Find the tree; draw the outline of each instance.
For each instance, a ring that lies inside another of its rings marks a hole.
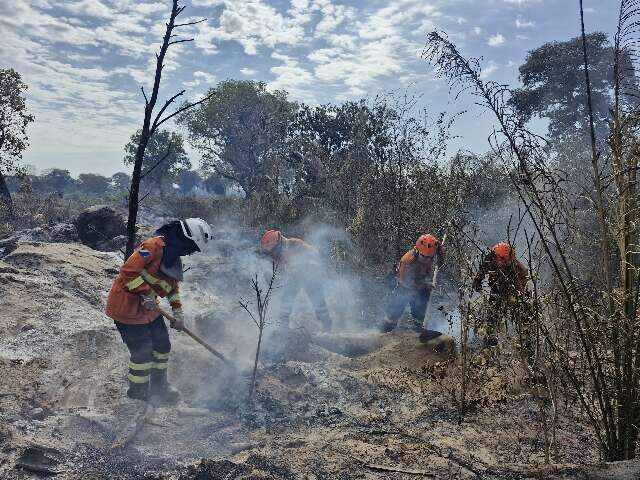
[[[584,164],[591,162],[587,100],[587,94],[582,67],[583,63],[582,36],[567,41],[547,43],[529,52],[524,64],[520,66],[520,77],[523,87],[514,90],[510,101],[525,122],[534,117],[549,119],[548,132],[553,159],[567,174],[567,178],[576,190],[589,190],[591,182],[589,170],[584,168]],[[607,147],[606,139],[609,133],[609,114],[614,102],[614,50],[605,33],[596,32],[585,35],[590,62],[590,89],[594,128],[597,141],[600,147]],[[627,83],[627,88],[632,87],[637,91],[633,64],[628,49],[619,51],[618,62],[633,82]],[[597,218],[585,219],[585,227],[595,226]],[[611,164],[605,161],[602,166],[611,174]],[[626,103],[632,96],[627,96],[622,101]]]
[[[226,179],[215,174],[211,174],[204,181],[204,188],[210,193],[218,195],[224,195],[226,192]]]
[[[108,190],[110,181],[109,178],[105,177],[101,175],[88,173],[89,174],[80,174],[78,178],[78,183],[79,189],[83,192],[87,194],[94,195],[99,195],[103,194]]]
[[[111,187],[116,191],[124,191],[128,189],[131,182],[131,176],[123,172],[118,172],[111,176],[110,183]]]
[[[0,200],[5,206],[9,216],[13,217],[13,206],[11,196],[6,184],[4,175],[15,172],[22,157],[22,152],[28,147],[28,137],[26,131],[28,124],[34,121],[34,116],[28,113],[24,94],[28,87],[22,80],[21,75],[13,69],[0,69]]]
[[[588,131],[587,118],[587,94],[583,72],[582,37],[577,37],[568,41],[547,43],[529,52],[524,63],[519,69],[522,88],[513,90],[512,103],[526,122],[535,116],[548,118],[550,122],[548,128],[550,137],[557,139],[571,138],[577,131],[584,132]],[[586,36],[590,60],[591,93],[594,117],[594,125],[598,138],[604,138],[608,129],[609,110],[613,103],[614,76],[613,67],[614,52],[605,33],[595,32]],[[627,55],[624,60],[628,66],[632,65]]]
[[[125,254],[126,258],[133,253],[136,239],[136,226],[139,203],[139,192],[147,146],[159,127],[176,116],[207,100],[208,96],[196,103],[186,103],[171,114],[166,114],[167,109],[181,96],[185,93],[184,89],[168,99],[154,116],[154,111],[156,107],[165,59],[168,49],[173,45],[191,41],[194,39],[178,39],[174,31],[175,29],[202,23],[207,19],[197,21],[181,23],[175,23],[178,17],[186,7],[179,5],[179,0],[173,0],[171,12],[166,27],[162,43],[159,51],[156,55],[156,67],[151,96],[147,97],[143,86],[141,90],[145,101],[143,124],[133,158],[133,171],[131,185],[129,192],[127,232],[127,241]],[[170,150],[165,154],[170,156]]]
[[[178,133],[165,130],[158,130],[149,138],[145,152],[144,161],[140,177],[140,181],[150,189],[163,193],[177,178],[180,173],[191,168],[191,164],[185,150],[183,137]],[[141,131],[137,131],[131,138],[130,142],[125,147],[125,154],[124,161],[125,165],[130,165],[135,163],[137,149],[140,141]]]
[[[180,172],[177,178],[177,183],[179,187],[181,193],[185,195],[191,192],[195,188],[201,184],[202,180],[199,174],[192,170],[184,170]]]
[[[44,189],[44,192],[55,192],[66,193],[73,189],[76,183],[68,170],[54,168],[52,169],[43,171],[43,175],[41,177],[41,182],[40,186]]]
[[[288,128],[297,108],[296,104],[288,101],[286,91],[267,91],[265,82],[226,80],[209,91],[208,100],[189,112],[181,116],[178,122],[187,128],[189,141],[203,156],[203,167],[212,170],[219,175],[235,182],[240,186],[247,196],[268,188],[279,189],[281,180],[280,161],[285,150]]]

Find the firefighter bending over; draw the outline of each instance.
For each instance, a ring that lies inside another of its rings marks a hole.
[[[150,400],[154,405],[175,404],[179,398],[178,392],[171,388],[167,380],[167,367],[171,347],[168,331],[163,318],[157,311],[158,297],[166,297],[170,303],[176,322],[170,326],[180,331],[183,326],[184,317],[178,283],[183,280],[183,269],[180,257],[203,251],[211,240],[211,229],[205,221],[197,218],[191,218],[181,221],[175,221],[163,226],[156,231],[156,236],[147,240],[126,260],[112,286],[107,301],[106,314],[113,319],[122,339],[130,353],[128,372],[129,387],[127,393],[131,399]]]
[[[488,276],[488,284],[490,288],[490,303],[491,313],[485,321],[484,326],[486,330],[483,341],[484,345],[490,347],[497,345],[497,328],[500,320],[511,320],[522,333],[525,329],[528,323],[525,317],[525,299],[528,294],[527,286],[528,270],[521,262],[516,259],[516,253],[514,248],[506,242],[499,242],[484,257],[473,283],[474,291],[481,292],[484,279]]]
[[[415,330],[421,330],[425,315],[427,304],[433,287],[432,282],[434,264],[436,259],[440,265],[443,259],[441,246],[436,237],[430,234],[426,234],[419,237],[414,247],[402,256],[397,271],[397,281],[387,308],[387,315],[389,322],[383,327],[383,331],[387,332],[395,328],[407,305],[410,305],[411,315],[416,323]]]
[[[302,289],[307,293],[314,307],[317,319],[321,324],[324,331],[330,331],[332,327],[332,321],[327,307],[324,293],[322,263],[318,249],[297,238],[287,238],[278,230],[267,230],[262,237],[260,243],[262,252],[268,255],[277,263],[284,282],[284,286],[281,297],[280,316],[280,327],[286,330],[289,326],[289,321],[297,294]]]

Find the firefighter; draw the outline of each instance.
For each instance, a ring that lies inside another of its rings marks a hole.
[[[397,269],[396,284],[387,307],[387,315],[389,322],[384,325],[383,331],[387,332],[395,328],[407,305],[410,305],[411,315],[416,323],[415,328],[421,330],[425,315],[427,304],[433,287],[432,282],[434,261],[443,262],[442,249],[436,237],[430,234],[426,234],[419,237],[414,247],[402,256]]]
[[[520,332],[524,331],[522,327],[526,326],[525,309],[526,304],[525,298],[528,294],[527,286],[528,270],[523,264],[516,259],[516,250],[506,242],[499,242],[484,256],[473,282],[474,291],[481,292],[484,279],[488,276],[488,284],[490,288],[490,308],[492,313],[489,318],[485,319],[485,327],[486,331],[483,340],[484,346],[492,347],[497,345],[497,328],[500,318],[511,319]]]
[[[289,328],[289,319],[293,309],[295,298],[301,289],[305,290],[310,299],[315,310],[317,320],[321,323],[324,331],[330,331],[332,327],[332,321],[326,303],[322,281],[323,276],[322,263],[319,252],[316,248],[297,238],[287,238],[278,230],[267,230],[261,238],[260,245],[262,253],[270,256],[278,265],[285,279],[281,300],[280,313],[280,327],[285,330]]]
[[[107,301],[106,314],[115,321],[115,325],[130,353],[128,376],[129,384],[127,395],[131,398],[151,402],[157,405],[174,404],[179,400],[179,394],[167,382],[167,367],[171,346],[168,332],[164,319],[157,311],[158,297],[167,298],[171,306],[175,320],[171,327],[180,331],[184,325],[184,316],[180,298],[179,283],[184,278],[181,257],[205,250],[211,240],[211,229],[206,222],[198,218],[190,218],[185,220],[171,222],[158,229],[155,236],[147,240],[126,260],[112,286]]]

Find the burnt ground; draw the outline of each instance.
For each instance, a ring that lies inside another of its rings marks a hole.
[[[441,479],[610,478],[638,478],[585,466],[599,461],[589,430],[567,406],[557,428],[557,457],[553,466],[544,466],[543,441],[537,404],[531,390],[518,380],[518,369],[505,364],[485,367],[486,377],[463,416],[453,395],[460,383],[459,370],[445,365],[449,356],[419,342],[415,333],[403,330],[383,335],[366,328],[377,321],[353,323],[339,322],[340,334],[319,334],[309,306],[302,300],[288,341],[273,335],[266,341],[254,401],[246,402],[256,335],[255,329],[236,304],[247,288],[231,258],[215,257],[197,260],[185,280],[185,298],[192,327],[233,359],[238,368],[229,370],[183,334],[172,333],[174,347],[169,374],[182,394],[182,402],[175,408],[150,408],[125,398],[126,352],[111,321],[101,313],[108,289],[121,259],[73,244],[23,243],[0,262],[0,478],[121,479],[374,479],[435,478]],[[354,306],[345,301],[330,308],[345,316]],[[277,362],[271,353],[284,349],[285,361]]]

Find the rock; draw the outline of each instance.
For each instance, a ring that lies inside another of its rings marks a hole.
[[[10,237],[0,240],[0,258],[10,254],[17,248],[19,242],[34,242],[57,243],[70,243],[78,241],[78,234],[76,228],[73,224],[65,223],[50,225],[44,225],[39,227],[17,231]]]
[[[108,241],[104,242],[100,244],[98,249],[102,251],[113,251],[124,250],[126,245],[127,239],[125,235],[119,235]]]
[[[124,216],[110,206],[100,205],[89,208],[82,212],[76,219],[74,223],[80,240],[84,244],[99,251],[112,251],[113,247],[112,240],[126,235],[126,225]],[[117,242],[121,242],[120,238]]]
[[[61,223],[55,225],[51,227],[49,238],[49,242],[54,243],[64,243],[77,242],[79,239],[77,230],[74,224],[68,223]]]
[[[25,449],[16,463],[16,468],[32,472],[47,475],[55,475],[58,473],[57,468],[60,463],[60,452],[54,448],[36,446],[32,446]]]

